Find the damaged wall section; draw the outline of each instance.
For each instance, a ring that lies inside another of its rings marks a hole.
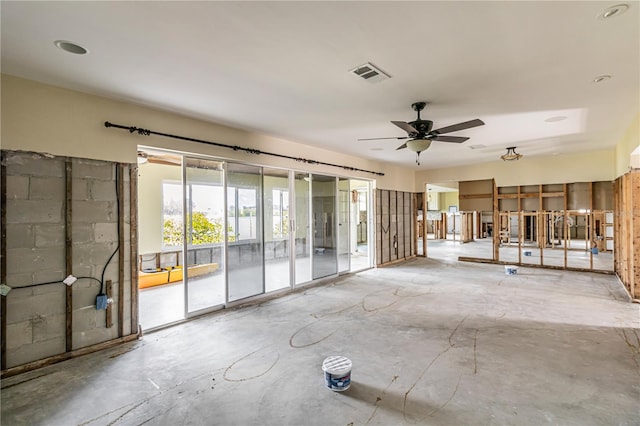
[[[3,185],[3,224],[6,234],[2,255],[6,261],[2,274],[4,289],[2,317],[2,371],[8,369],[116,339],[137,330],[137,319],[132,304],[133,291],[130,264],[131,252],[131,176],[135,177],[135,165],[54,156],[28,152],[2,151]],[[108,310],[96,308],[96,296],[105,292],[108,281],[112,282],[111,295],[113,302]],[[69,287],[62,282],[70,274],[79,279]]]

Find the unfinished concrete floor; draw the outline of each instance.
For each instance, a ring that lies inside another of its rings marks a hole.
[[[504,424],[523,425],[560,424],[583,425],[619,424],[628,425],[640,423],[640,305],[627,302],[625,293],[614,276],[519,267],[518,275],[506,276],[502,266],[415,259],[393,267],[370,270],[255,305],[217,313],[146,335],[142,340],[2,380],[2,425],[398,425],[407,424],[468,425]],[[351,388],[341,393],[325,389],[321,367],[323,360],[330,355],[344,355],[353,361]]]

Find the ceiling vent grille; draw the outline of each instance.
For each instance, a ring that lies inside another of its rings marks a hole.
[[[382,71],[371,63],[366,63],[356,67],[349,72],[371,83],[376,83],[390,78],[390,76]]]

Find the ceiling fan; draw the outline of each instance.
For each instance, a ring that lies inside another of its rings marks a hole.
[[[420,116],[420,112],[426,107],[426,102],[417,102],[412,104],[413,110],[417,112],[417,119],[411,122],[397,121],[390,121],[395,125],[406,131],[408,135],[403,137],[395,137],[373,138],[357,139],[360,141],[371,140],[394,139],[401,140],[410,139],[396,149],[398,150],[407,148],[417,153],[416,163],[420,166],[419,157],[420,153],[430,147],[432,141],[448,142],[455,143],[462,143],[469,139],[468,137],[448,136],[442,135],[444,134],[484,125],[485,124],[481,119],[476,119],[432,130],[433,122],[429,120],[423,120]]]

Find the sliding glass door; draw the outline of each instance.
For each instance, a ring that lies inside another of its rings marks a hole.
[[[313,279],[316,279],[337,274],[338,270],[337,259],[336,210],[336,178],[331,176],[326,176],[313,174],[311,178],[312,208],[313,258],[312,263]]]
[[[186,284],[185,289],[187,304],[187,314],[208,309],[217,305],[225,305],[224,258],[224,193],[222,163],[217,161],[184,157],[184,184],[186,243],[183,255],[185,260],[172,274],[183,275]]]
[[[298,285],[312,281],[311,250],[312,245],[311,236],[311,210],[310,206],[311,182],[310,174],[306,173],[295,173],[294,183],[295,201],[293,209],[295,215],[294,226],[295,230],[294,239],[294,250],[295,260],[294,264],[295,274],[295,284]]]
[[[266,292],[288,288],[290,284],[290,203],[289,172],[285,170],[271,169],[263,169],[264,230],[265,248],[264,252],[265,260],[265,288]]]
[[[227,255],[228,302],[231,302],[264,293],[264,260],[263,237],[262,188],[262,169],[256,166],[228,163],[227,170]]]

